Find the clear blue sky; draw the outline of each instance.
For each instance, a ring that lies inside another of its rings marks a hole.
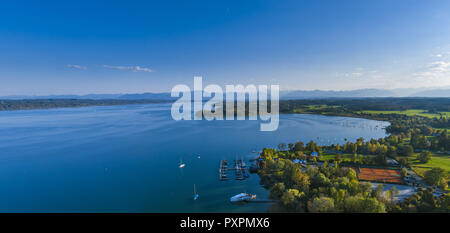
[[[324,89],[343,90],[365,88],[387,88],[432,86],[441,87],[450,86],[450,1],[383,0],[327,1],[210,1],[77,1],[1,1],[0,6],[0,95],[24,95],[155,92],[170,91],[173,85],[182,83],[192,86],[194,74],[203,76],[205,83],[224,84],[280,84],[282,89]]]

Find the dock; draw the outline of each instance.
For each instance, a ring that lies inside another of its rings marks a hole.
[[[243,180],[248,176],[246,172],[246,163],[241,160],[234,160],[235,174],[236,180]]]
[[[228,180],[228,171],[234,171],[235,179],[238,180],[244,180],[249,177],[249,174],[247,170],[247,166],[245,162],[242,160],[234,160],[234,166],[229,168],[228,165],[228,160],[222,160],[220,161],[219,174],[219,180],[223,181]]]
[[[223,181],[228,180],[227,172],[228,170],[228,160],[222,160],[220,161],[219,176],[219,180]]]

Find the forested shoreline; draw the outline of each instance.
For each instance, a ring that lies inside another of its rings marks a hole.
[[[120,105],[141,104],[160,103],[171,102],[167,100],[129,100],[107,99],[96,100],[90,99],[27,99],[25,100],[0,100],[0,111],[11,110],[24,110],[39,109],[62,108],[82,107],[93,106],[109,106]]]
[[[366,212],[374,213],[393,212],[450,212],[450,195],[447,190],[450,170],[447,165],[449,160],[450,140],[448,133],[450,126],[449,116],[450,98],[391,99],[393,98],[380,99],[302,100],[280,101],[280,113],[318,114],[322,115],[356,117],[388,121],[392,124],[385,129],[390,135],[384,138],[367,140],[361,138],[354,142],[348,141],[342,145],[336,144],[320,146],[313,141],[306,143],[299,141],[279,144],[278,148],[264,148],[261,153],[258,173],[264,186],[270,190],[270,197],[279,201],[268,210],[274,212]],[[416,193],[400,201],[394,200],[399,191],[393,188],[384,193],[381,185],[374,189],[370,183],[359,178],[356,171],[364,167],[372,167],[384,169],[396,169],[401,177],[400,183],[406,183],[416,188]],[[415,174],[421,176],[420,181],[407,180]],[[436,189],[445,190],[444,194],[436,195]],[[387,160],[393,160],[398,163],[393,167]],[[428,169],[421,169],[432,162]]]

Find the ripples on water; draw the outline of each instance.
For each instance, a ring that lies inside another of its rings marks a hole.
[[[314,140],[323,145],[334,143],[345,143],[344,138],[353,141],[360,137],[368,139],[386,136],[384,129],[389,123],[385,122],[354,118],[291,114],[281,115],[279,130],[272,132],[259,132],[259,121],[172,121],[169,104],[152,104],[148,105],[113,106],[0,112],[0,212],[186,212],[265,212],[269,204],[231,205],[228,197],[246,190],[261,197],[267,197],[267,191],[259,186],[259,177],[255,175],[244,181],[218,181],[219,159],[250,159],[257,156],[251,151],[274,146],[281,142],[309,141]],[[193,186],[195,182],[200,199],[193,202]],[[186,164],[186,168],[178,168],[181,159]]]

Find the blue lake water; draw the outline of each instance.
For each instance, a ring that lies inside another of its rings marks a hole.
[[[260,132],[258,121],[175,121],[171,119],[169,103],[142,105],[110,106],[0,112],[0,212],[265,212],[269,204],[253,203],[242,205],[234,205],[229,202],[229,197],[244,191],[266,198],[269,192],[259,185],[259,177],[254,173],[246,181],[218,181],[219,159],[233,160],[237,158],[248,160],[257,156],[252,150],[260,150],[264,147],[276,147],[277,143],[315,140],[320,144],[345,143],[344,138],[353,141],[360,137],[368,139],[387,136],[384,129],[389,123],[364,119],[293,114],[280,115],[280,126],[276,132]],[[200,198],[193,202],[193,187],[195,183]],[[179,168],[180,159],[187,165],[183,168]]]

